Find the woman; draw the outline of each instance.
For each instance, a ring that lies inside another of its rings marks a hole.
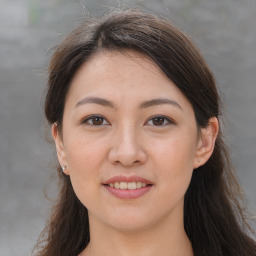
[[[46,118],[52,126],[52,134],[55,141],[59,162],[60,192],[58,201],[38,246],[40,256],[66,256],[124,255],[227,256],[256,255],[256,243],[247,232],[251,230],[245,219],[245,213],[241,206],[238,196],[240,192],[239,186],[232,172],[227,152],[222,139],[220,123],[220,102],[212,73],[193,43],[176,27],[165,20],[136,11],[123,11],[105,17],[98,21],[89,21],[78,28],[59,45],[51,60],[45,107]]]

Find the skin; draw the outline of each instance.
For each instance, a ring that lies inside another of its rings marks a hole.
[[[88,209],[90,228],[91,241],[82,254],[91,256],[100,255],[122,256],[129,255],[164,255],[189,256],[193,255],[192,248],[184,230],[183,219],[183,212],[184,196],[190,182],[193,170],[206,162],[212,153],[218,130],[218,122],[216,118],[210,119],[209,126],[203,129],[198,129],[191,104],[178,88],[165,76],[155,63],[145,56],[132,51],[122,53],[113,51],[103,51],[96,54],[81,67],[74,77],[65,103],[62,134],[58,132],[56,125],[52,126],[52,133],[55,140],[60,165],[66,165],[65,174],[70,176],[74,190],[79,199]],[[116,175],[132,176],[136,175],[151,181],[152,187],[146,194],[134,199],[121,199],[114,196],[103,186],[104,181]],[[141,108],[141,103],[157,98],[168,99],[173,102]],[[112,106],[104,106],[97,103],[87,103],[83,100],[89,97],[100,97],[112,102]],[[101,115],[99,119],[87,119],[91,115]],[[161,116],[155,120],[153,116]]]

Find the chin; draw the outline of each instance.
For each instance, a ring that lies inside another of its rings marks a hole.
[[[152,218],[153,217],[148,214],[142,214],[144,215],[139,214],[135,214],[135,210],[132,210],[134,211],[130,214],[126,210],[126,213],[121,215],[122,214],[115,215],[115,214],[108,218],[108,224],[113,228],[121,232],[135,232],[139,231],[144,230],[150,227],[155,223],[158,222]],[[105,220],[106,221],[107,217]]]

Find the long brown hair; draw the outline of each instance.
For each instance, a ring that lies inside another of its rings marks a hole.
[[[50,124],[57,122],[59,131],[62,129],[62,121],[65,99],[72,79],[80,66],[100,49],[121,51],[131,49],[147,55],[158,65],[168,78],[176,84],[193,106],[198,127],[206,127],[210,118],[215,117],[220,118],[220,101],[213,75],[198,50],[188,37],[178,28],[169,21],[154,15],[132,10],[127,10],[113,13],[98,20],[88,20],[71,33],[57,48],[51,60],[49,71],[49,76],[47,92],[45,103],[45,115]],[[256,256],[256,243],[252,238],[253,234],[249,232],[250,228],[245,219],[246,213],[241,204],[240,198],[241,190],[233,173],[226,148],[220,131],[217,138],[214,152],[206,164],[194,170],[191,182],[185,195],[184,210],[184,222],[185,230],[191,242],[196,256]],[[48,224],[41,236],[37,245],[37,256],[64,256],[77,255],[84,250],[90,240],[88,214],[86,207],[81,204],[74,193],[69,176],[64,176],[59,165],[58,170],[60,181],[60,189],[58,201],[53,211]]]

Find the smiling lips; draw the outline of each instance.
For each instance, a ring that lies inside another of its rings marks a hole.
[[[106,189],[113,195],[119,198],[124,198],[122,199],[129,198],[136,198],[141,196],[148,192],[152,187],[153,186],[152,182],[149,181],[143,178],[136,176],[132,176],[128,177],[124,176],[117,176],[108,180],[103,184]]]
[[[137,182],[133,181],[135,182],[120,182],[110,183],[109,186],[113,188],[120,189],[130,189],[128,190],[138,189],[144,187],[148,186],[147,185],[146,183],[141,182]]]

